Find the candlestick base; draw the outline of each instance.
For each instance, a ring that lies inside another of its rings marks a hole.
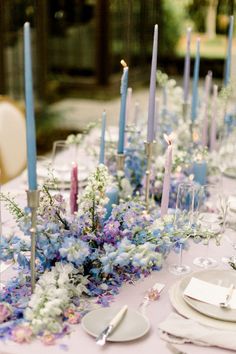
[[[151,164],[153,152],[153,147],[156,142],[157,141],[153,141],[151,142],[144,142],[146,155],[147,157],[147,166],[145,174],[146,175],[145,192],[145,199],[146,207],[148,210],[149,206],[149,200],[150,186],[150,182]]]
[[[30,259],[31,279],[31,289],[32,293],[33,293],[35,286],[36,273],[35,268],[36,248],[36,225],[37,213],[37,209],[39,205],[39,196],[40,192],[37,190],[28,190],[26,191],[27,195],[27,204],[28,206],[31,210],[31,226],[30,230],[31,236],[31,254]]]
[[[117,171],[124,171],[125,155],[123,154],[117,153]]]
[[[182,104],[182,108],[183,120],[186,121],[187,119],[190,105],[189,102],[183,102]]]

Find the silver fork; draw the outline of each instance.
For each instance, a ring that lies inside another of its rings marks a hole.
[[[233,285],[232,283],[228,289],[226,296],[225,301],[220,302],[219,305],[222,308],[228,308],[230,307],[229,304],[231,298],[233,293],[234,288],[234,284]]]

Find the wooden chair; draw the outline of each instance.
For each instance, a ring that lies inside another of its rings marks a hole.
[[[7,97],[0,96],[0,173],[0,183],[2,184],[15,177],[21,173],[26,166],[26,132],[25,115],[22,109],[20,109],[16,103],[12,100]]]

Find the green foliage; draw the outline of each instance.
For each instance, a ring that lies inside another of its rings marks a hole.
[[[161,56],[167,56],[165,55],[171,56],[170,55],[175,53],[176,46],[181,35],[182,29],[182,23],[184,16],[184,7],[178,2],[171,0],[166,0],[159,2],[160,9],[158,18],[157,22],[159,26],[159,52]]]

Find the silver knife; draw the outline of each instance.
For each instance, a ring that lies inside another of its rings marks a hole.
[[[122,319],[128,308],[127,304],[126,306],[125,304],[121,309],[109,323],[105,329],[97,336],[96,340],[96,344],[103,346],[105,343],[107,338],[113,331],[115,329]]]

